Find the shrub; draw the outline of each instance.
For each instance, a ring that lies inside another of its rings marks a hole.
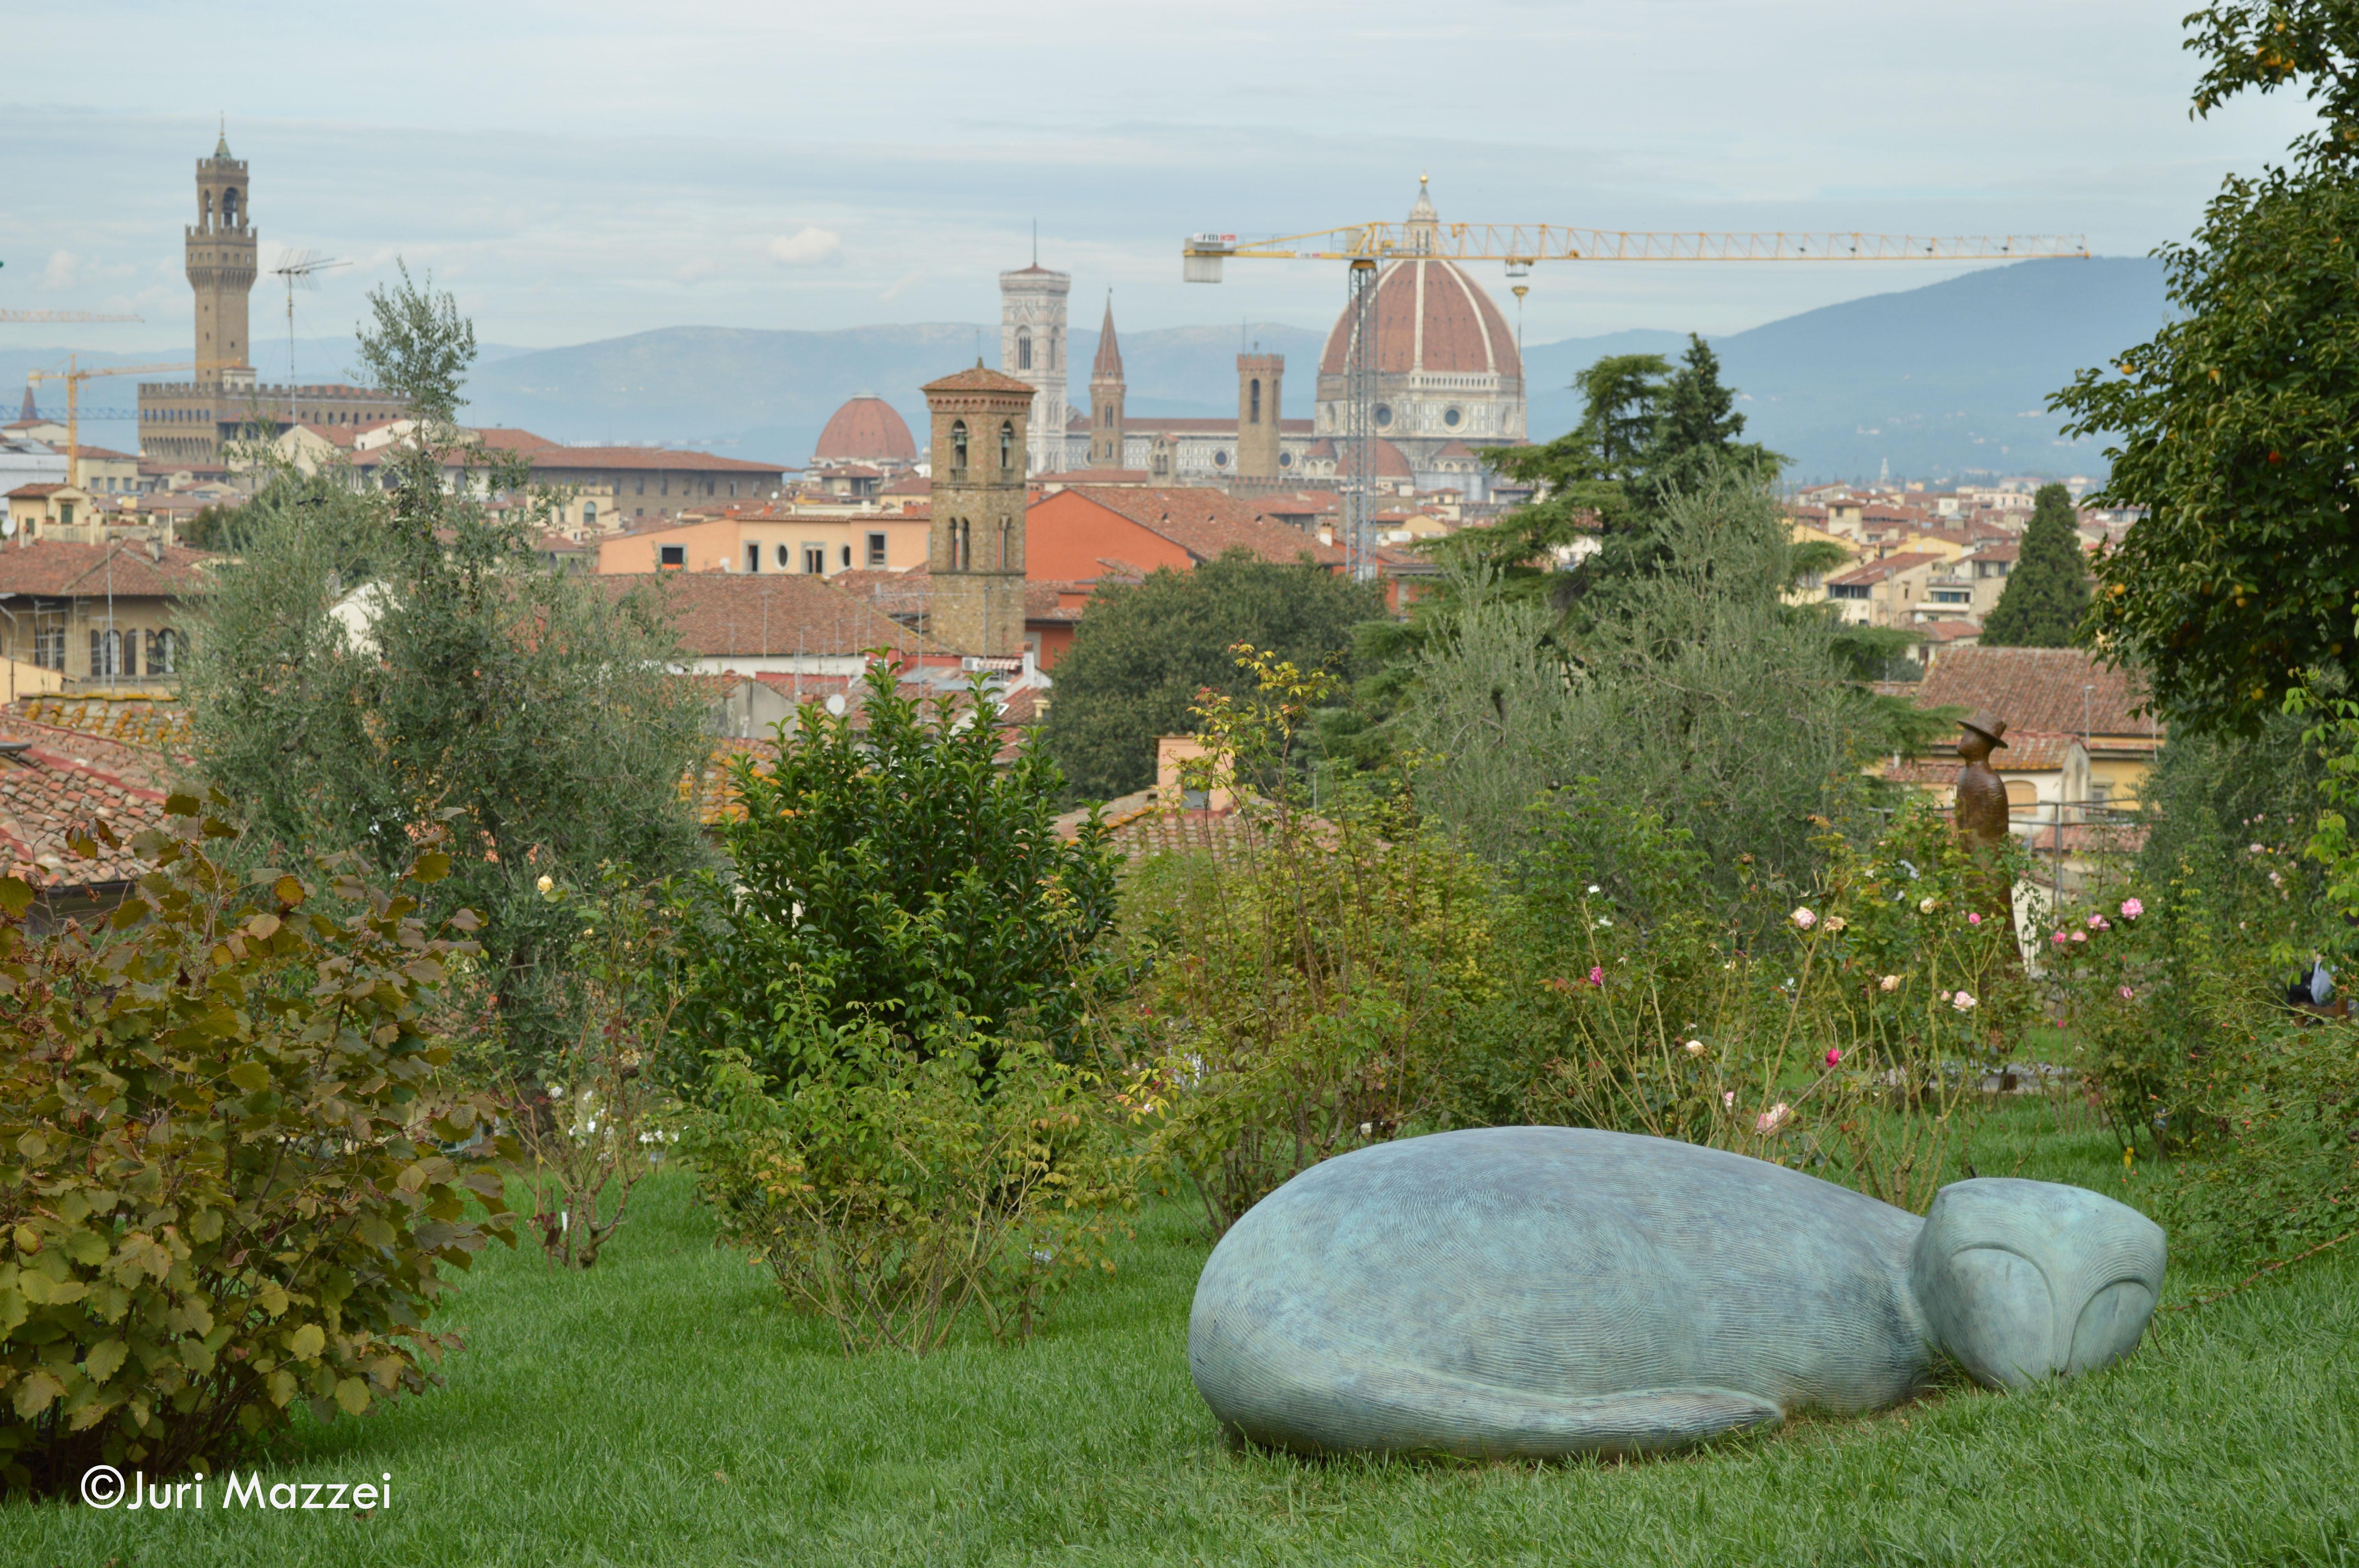
[[[1440,835],[1420,825],[1408,793],[1383,796],[1347,782],[1313,815],[1300,791],[1293,754],[1308,716],[1332,689],[1332,679],[1247,647],[1238,660],[1258,687],[1247,701],[1208,692],[1200,708],[1208,752],[1198,784],[1236,795],[1246,854],[1195,856],[1161,869],[1170,886],[1150,930],[1151,966],[1134,1025],[1108,1049],[1125,1066],[1125,1099],[1155,1125],[1152,1153],[1186,1173],[1216,1234],[1293,1173],[1337,1152],[1445,1122],[1456,1037],[1489,984],[1484,958],[1493,913],[1482,868]]]
[[[1973,1097],[1989,1067],[2008,1054],[2027,1016],[2027,997],[2006,923],[1976,908],[1984,870],[1937,813],[1911,806],[1864,849],[1822,832],[1819,884],[1788,907],[1789,888],[1739,876],[1737,908],[1727,909],[1690,838],[1642,809],[1609,801],[1592,780],[1541,810],[1540,846],[1519,869],[1520,898],[1497,946],[1507,959],[1466,1098],[1472,1118],[1593,1126],[1705,1142],[1790,1164],[1810,1165],[1898,1206],[1922,1210],[1957,1160]]]
[[[529,1166],[533,1229],[551,1263],[588,1270],[625,1218],[632,1192],[652,1169],[668,1136],[649,1118],[658,1099],[650,1070],[678,1005],[676,935],[668,902],[610,866],[594,892],[582,895],[544,878],[543,899],[582,925],[571,952],[571,1035],[547,1057],[539,1080],[506,1079],[503,1100]]]
[[[1090,1076],[1059,1062],[1038,1042],[992,1042],[944,1024],[915,1049],[876,1020],[832,1027],[810,998],[793,1015],[801,1028],[832,1037],[807,1058],[834,1065],[805,1073],[781,1092],[737,1049],[712,1053],[702,1105],[687,1116],[679,1150],[694,1162],[701,1195],[722,1214],[721,1243],[741,1246],[774,1271],[790,1303],[830,1321],[846,1355],[888,1346],[921,1356],[945,1345],[963,1314],[977,1312],[995,1342],[1029,1338],[1055,1294],[1083,1272],[1114,1268],[1104,1248],[1117,1211],[1134,1205],[1131,1162],[1093,1094]]]
[[[449,1048],[421,1029],[450,963],[475,947],[415,918],[426,886],[448,873],[448,855],[424,853],[390,894],[338,871],[327,876],[348,914],[316,913],[317,884],[274,871],[243,886],[224,861],[236,829],[176,795],[164,827],[136,841],[157,870],[101,925],[38,935],[24,923],[31,890],[0,879],[0,1472],[11,1487],[56,1490],[100,1461],[160,1472],[214,1467],[284,1422],[298,1398],[325,1420],[425,1386],[428,1362],[457,1342],[424,1326],[448,1280],[492,1236],[514,1243],[490,1152],[491,1102],[439,1087]],[[477,923],[462,910],[447,927],[463,934]]]
[[[898,692],[893,668],[872,663],[862,705],[839,718],[810,703],[777,730],[775,766],[739,762],[734,776],[745,811],[722,834],[734,871],[705,883],[698,956],[681,1012],[684,1037],[709,1050],[739,1049],[760,1073],[787,1086],[832,1065],[798,1054],[829,1047],[838,1030],[868,1020],[883,1021],[906,1040],[926,1043],[969,1027],[1038,1035],[1071,1053],[1088,1001],[1085,978],[1113,919],[1118,861],[1094,821],[1067,843],[1054,827],[1062,777],[1030,736],[1003,769],[1001,733],[981,685],[925,708]],[[813,1000],[831,1028],[813,1032],[801,1012]],[[692,1081],[703,1069],[693,1061],[676,1069]]]

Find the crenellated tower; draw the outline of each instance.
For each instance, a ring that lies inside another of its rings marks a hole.
[[[185,230],[185,268],[195,297],[195,379],[200,385],[252,382],[248,299],[256,276],[256,234],[251,222],[247,164],[232,157],[223,130],[213,155],[197,163],[198,222]]]

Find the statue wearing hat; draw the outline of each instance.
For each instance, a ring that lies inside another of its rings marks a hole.
[[[1956,783],[1954,817],[1957,831],[1970,851],[1993,856],[2009,831],[2009,814],[2006,785],[1988,762],[1993,750],[2006,747],[2006,722],[1983,708],[1962,721],[1957,751],[1963,764]],[[1986,870],[1985,902],[1987,913],[2004,916],[2010,930],[2014,927],[2013,897],[2004,871],[1995,864]]]

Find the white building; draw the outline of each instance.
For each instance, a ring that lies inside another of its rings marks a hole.
[[[1067,317],[1071,276],[1038,266],[1037,261],[1027,268],[1000,273],[1003,312],[1002,372],[1034,386],[1035,397],[1027,431],[1027,473],[1064,471],[1069,466],[1064,432],[1068,427],[1067,382]]]

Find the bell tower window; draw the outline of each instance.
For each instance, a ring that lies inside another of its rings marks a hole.
[[[1253,378],[1249,384],[1249,423],[1258,425],[1261,421],[1261,384],[1259,378]]]
[[[233,187],[224,190],[222,200],[222,219],[224,227],[234,228],[238,225],[239,192]]]
[[[1019,371],[1027,371],[1033,368],[1033,347],[1031,335],[1027,328],[1018,328],[1016,338],[1016,367]]]
[[[1003,471],[1012,470],[1015,465],[1014,451],[1014,435],[1012,421],[1004,421],[999,433],[1000,467]]]
[[[951,429],[951,467],[954,472],[962,471],[968,465],[968,431],[963,420],[953,420]]]

